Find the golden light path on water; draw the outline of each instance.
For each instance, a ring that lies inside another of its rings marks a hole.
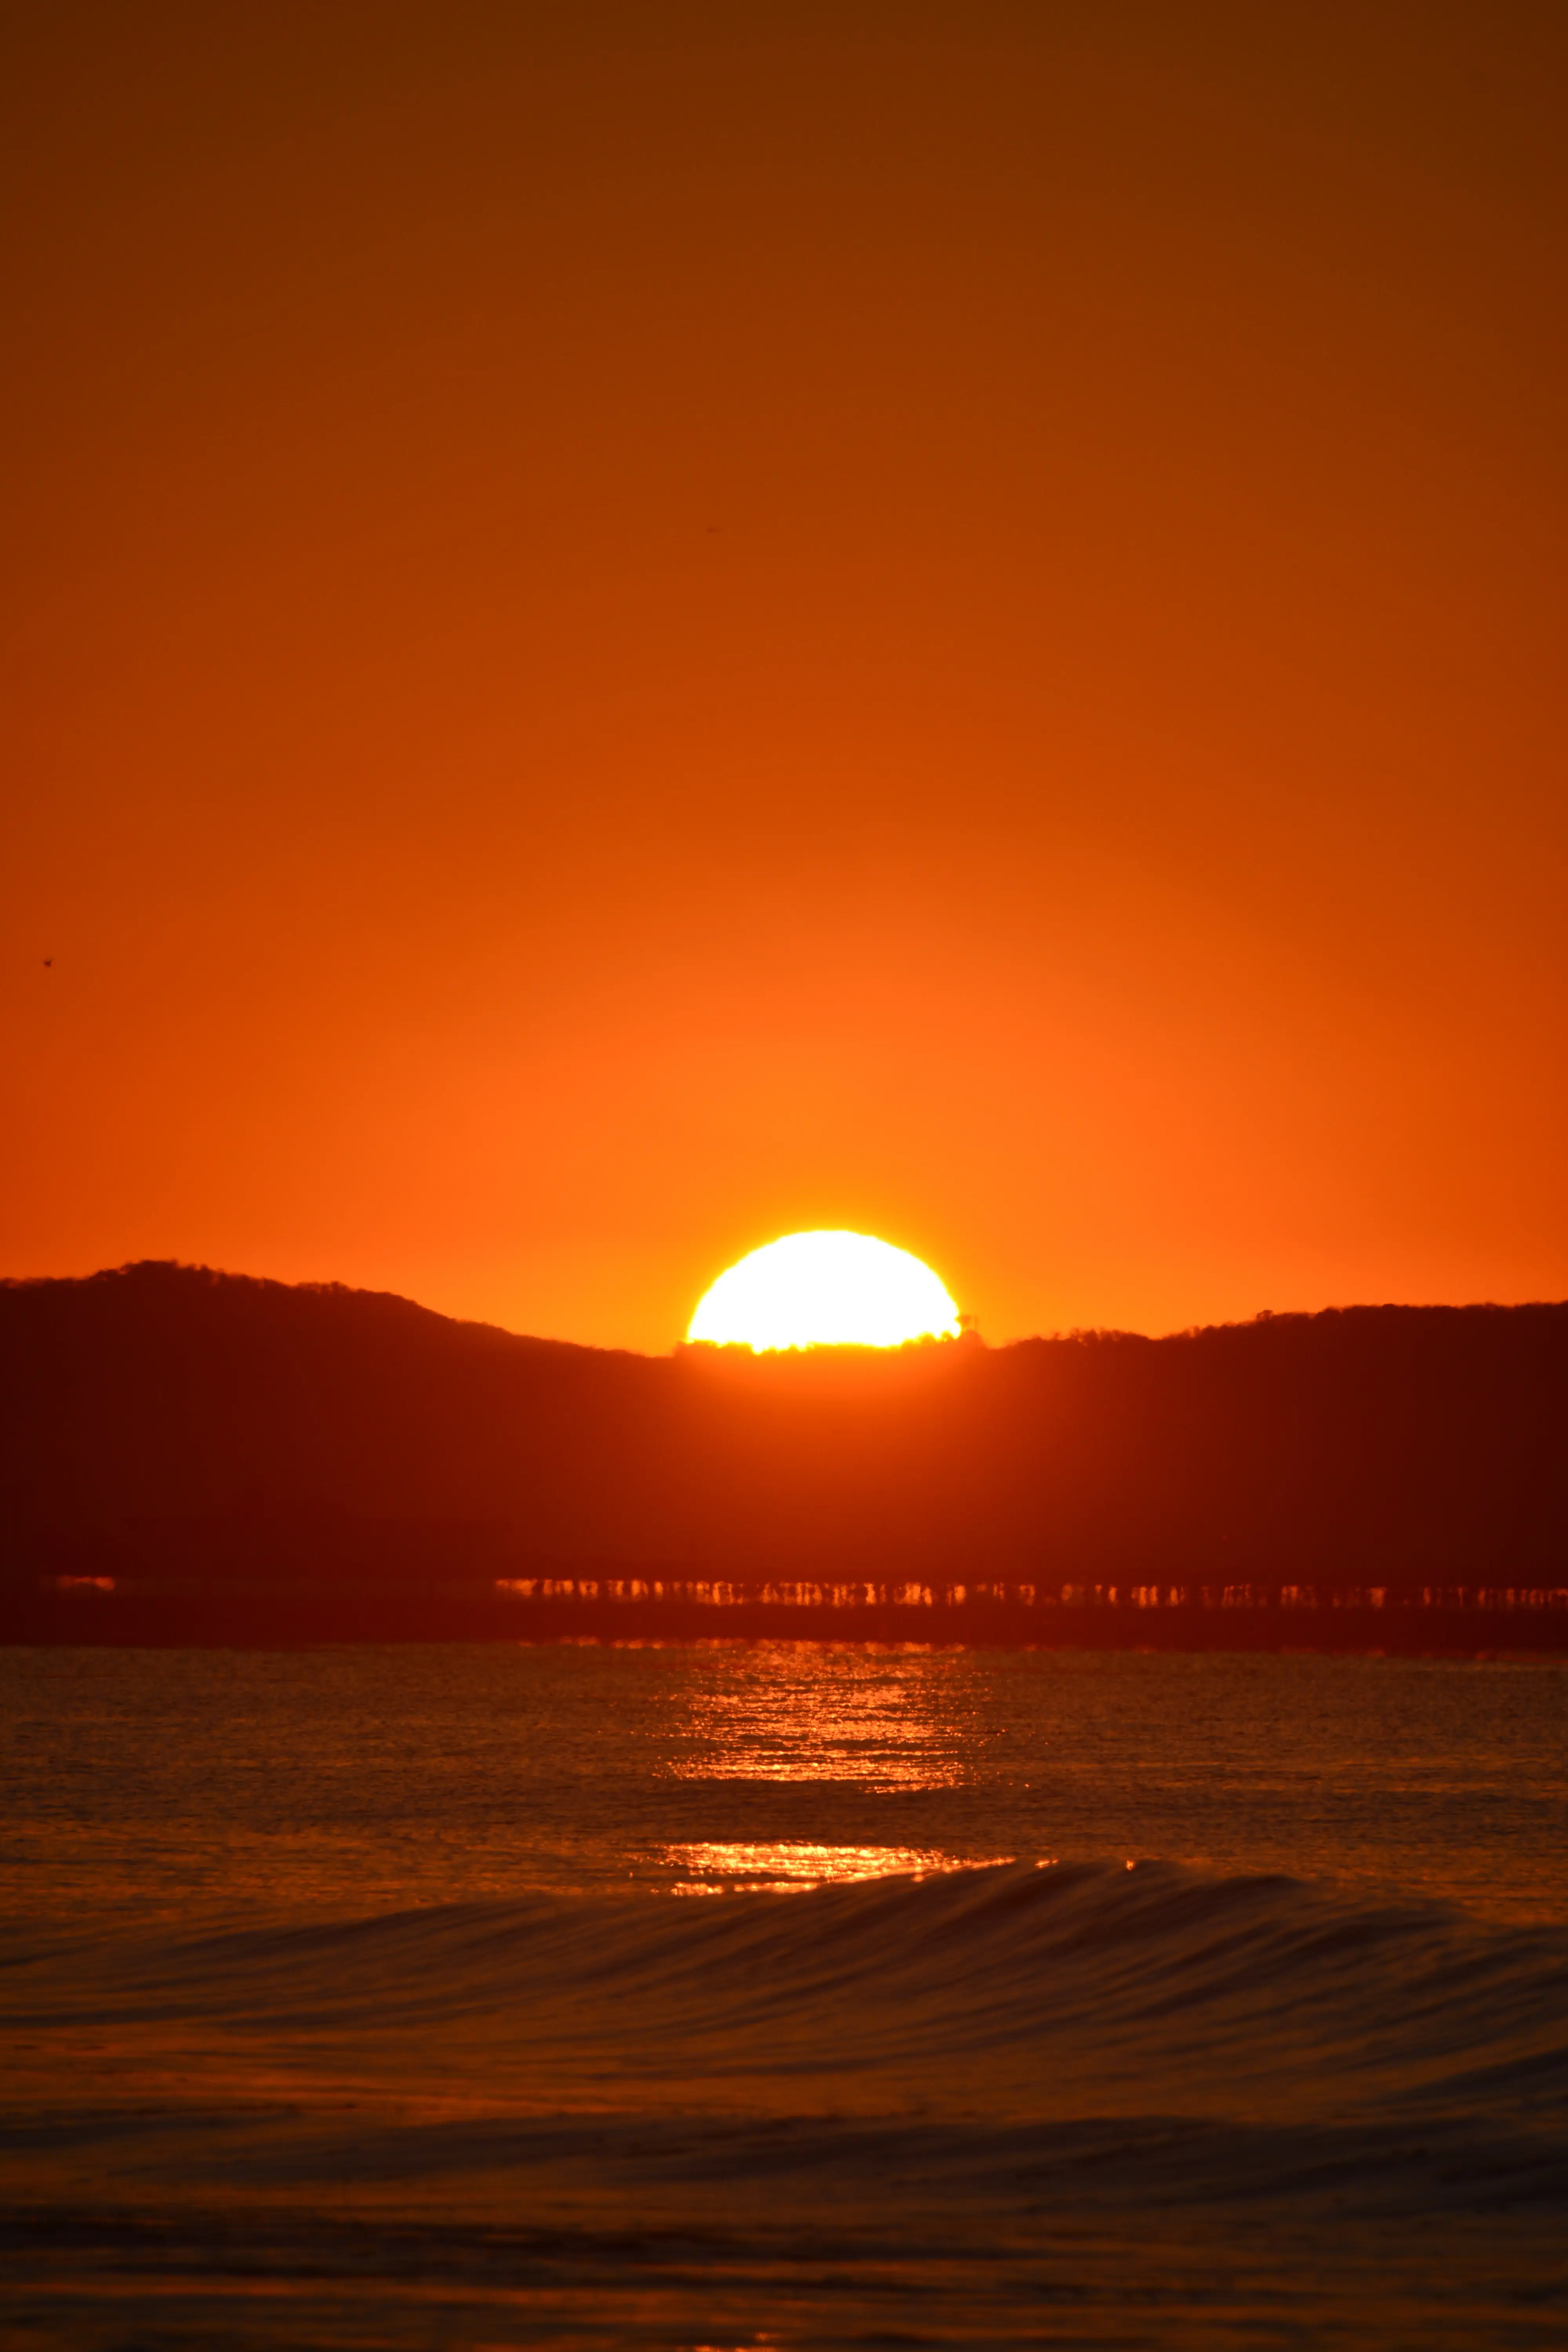
[[[881,1846],[838,1846],[785,1841],[762,1843],[721,1843],[668,1846],[662,1853],[667,1865],[684,1874],[669,1891],[677,1895],[715,1895],[730,1888],[777,1892],[806,1891],[829,1883],[846,1883],[901,1874],[919,1878],[1015,1859],[1009,1855],[963,1858],[939,1850]]]
[[[715,1658],[713,1681],[688,1696],[679,1750],[666,1768],[670,1777],[689,1782],[854,1784],[869,1794],[910,1795],[955,1788],[973,1777],[974,1748],[990,1735],[967,1706],[954,1706],[942,1671],[910,1674],[910,1658],[902,1652],[847,1651],[805,1643],[763,1645]],[[678,1876],[673,1893],[698,1895],[732,1890],[786,1892],[895,1874],[923,1876],[1014,1858],[1001,1853],[962,1854],[932,1845],[841,1843],[784,1838],[700,1841],[666,1845],[657,1858]]]
[[[809,1644],[762,1646],[731,1663],[723,1679],[689,1699],[681,1749],[668,1768],[674,1777],[697,1780],[854,1781],[879,1790],[929,1790],[956,1786],[973,1773],[972,1748],[978,1727],[965,1708],[944,1707],[932,1681],[911,1682],[903,1656],[825,1652]]]

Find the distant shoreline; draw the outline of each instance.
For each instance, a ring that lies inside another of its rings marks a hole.
[[[663,1360],[605,1354],[454,1323],[405,1301],[150,1264],[80,1280],[0,1286],[0,1642],[189,1644],[329,1641],[796,1639],[1106,1648],[1563,1653],[1568,1641],[1568,1306],[1348,1308],[1149,1340],[1121,1334],[779,1360],[692,1349]]]
[[[654,1578],[626,1573],[376,1586],[363,1579],[255,1582],[241,1590],[72,1577],[43,1579],[32,1591],[11,1590],[0,1602],[0,1643],[9,1646],[289,1647],[310,1643],[812,1642],[900,1646],[1237,1653],[1287,1652],[1403,1656],[1568,1656],[1568,1590],[1533,1588],[1371,1596],[1292,1587],[1288,1597],[1241,1598],[1183,1588],[1057,1591],[999,1582],[941,1587],[871,1584],[824,1588],[798,1586]]]

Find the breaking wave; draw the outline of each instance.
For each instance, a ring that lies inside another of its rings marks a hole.
[[[95,2346],[104,2281],[148,2339],[360,2346],[469,2341],[644,2347],[770,2341],[804,2352],[865,2344],[1023,2346],[1054,2302],[1099,2317],[1083,2342],[1251,2347],[1285,2339],[1373,2347],[1557,2343],[1565,2306],[1559,2247],[1568,2203],[1568,1931],[1486,1922],[1447,1905],[1373,1903],[1287,1876],[1219,1876],[1146,1864],[975,1866],[689,1902],[648,1890],[431,1906],[347,1921],[12,1943],[0,1982],[13,2091],[0,2161],[14,2187],[0,2234],[48,2340]]]
[[[107,1958],[53,1956],[53,1995],[103,2021],[208,2016],[237,2035],[486,2032],[506,2042],[509,2020],[554,2069],[600,2057],[628,2084],[811,2072],[895,2084],[961,2065],[974,2100],[1008,2114],[1117,2103],[1228,2112],[1268,2083],[1272,2111],[1283,2095],[1303,2111],[1444,2100],[1547,2107],[1568,2088],[1568,1933],[1551,1927],[1500,1927],[1448,1905],[1373,1903],[1283,1875],[1208,1876],[1170,1864],[995,1865],[822,1886],[787,1897],[747,1890],[696,1905],[640,1893],[613,1899],[545,1897],[433,1907],[343,1923],[255,1928],[171,1940],[139,1938]]]

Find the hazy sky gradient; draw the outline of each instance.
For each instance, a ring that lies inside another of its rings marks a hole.
[[[722,1265],[783,1230],[865,1228],[927,1257],[991,1338],[1091,1323],[1154,1329],[1295,1306],[1568,1294],[1563,590],[1568,16],[1557,5],[70,5],[13,6],[0,36],[0,178],[5,210],[3,992],[7,1139],[0,1176],[0,1271],[70,1273],[148,1255],[390,1288],[521,1329],[662,1349]]]

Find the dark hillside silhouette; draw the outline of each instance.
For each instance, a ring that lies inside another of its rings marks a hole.
[[[444,1591],[493,1612],[502,1584],[516,1610],[633,1608],[842,1606],[942,1612],[1099,1608],[1150,1635],[1162,1612],[1295,1612],[1329,1610],[1508,1610],[1568,1629],[1553,1598],[1568,1588],[1568,1307],[1352,1309],[1271,1318],[1160,1339],[1100,1332],[988,1349],[973,1341],[771,1360],[697,1349],[656,1360],[536,1340],[446,1318],[396,1297],[145,1264],[88,1278],[0,1286],[5,1574],[12,1629],[37,1625],[40,1593],[96,1592],[156,1596],[162,1624],[268,1585],[341,1599],[356,1631],[374,1630],[378,1595],[405,1611]]]

